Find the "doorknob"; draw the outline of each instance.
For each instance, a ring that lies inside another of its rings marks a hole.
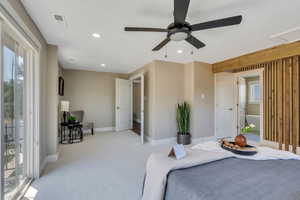
[[[121,108],[118,106],[115,108],[118,110]]]

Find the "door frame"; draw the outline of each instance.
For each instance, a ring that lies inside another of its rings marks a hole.
[[[239,77],[243,77],[259,75],[260,91],[260,143],[266,142],[264,140],[264,94],[264,77],[263,72],[264,74],[264,68],[259,68],[261,69],[252,70],[241,72],[235,73],[235,102],[236,108],[234,109],[235,111],[235,122],[237,127],[238,125],[238,105],[239,93],[238,95],[239,87],[237,82],[239,78]]]
[[[4,199],[4,173],[1,172],[4,172],[4,156],[1,156],[4,154],[3,149],[4,151],[4,146],[2,141],[4,141],[4,134],[1,133],[4,133],[4,127],[2,122],[3,120],[3,87],[0,87],[0,125],[1,129],[0,148],[0,175],[0,199]],[[4,72],[3,67],[3,50],[2,46],[3,40],[2,42],[3,36],[3,30],[2,21],[0,21],[0,61],[0,84],[2,84],[2,76]]]
[[[240,107],[239,109],[240,103],[240,96],[239,98],[240,90],[240,83],[241,79],[244,79],[245,83],[246,91],[247,92],[247,89],[246,80],[244,76],[236,76],[235,74],[234,79],[234,89],[235,87],[234,94],[234,100],[235,100],[234,104],[236,108],[234,113],[235,117],[234,116],[236,123],[235,125],[236,129],[236,135],[240,134],[240,130],[241,119],[239,115],[240,111]],[[246,116],[246,107],[245,109],[245,118]],[[246,98],[246,103],[247,101],[247,99]],[[246,95],[246,97],[247,97],[247,93]]]
[[[214,137],[217,138],[218,138],[217,131],[217,97],[217,76],[221,74],[226,74],[224,73],[231,74],[232,76],[232,82],[233,86],[232,90],[235,91],[235,84],[234,86],[235,79],[234,74],[230,72],[219,72],[221,73],[216,73],[214,76],[214,107],[214,116],[215,114],[214,121]],[[235,126],[235,121],[236,121],[235,117],[236,117],[233,113],[233,119],[232,126]],[[233,105],[232,112],[236,113],[236,105],[235,107],[233,103]],[[232,127],[234,128],[233,131],[234,131],[233,134],[236,135],[236,128]]]
[[[144,86],[145,88],[144,79],[145,81],[143,72],[138,74],[134,75],[130,77],[130,79],[133,86],[133,80],[140,78],[141,80],[141,134],[140,132],[141,139],[141,143],[144,144],[144,113]],[[133,114],[133,87],[131,87],[131,94],[132,98],[131,104],[132,102],[131,111],[131,117]],[[132,123],[133,125],[133,121],[132,119]]]

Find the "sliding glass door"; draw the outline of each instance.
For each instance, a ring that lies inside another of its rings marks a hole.
[[[27,155],[26,138],[27,133],[26,131],[26,112],[27,114],[26,105],[26,49],[15,40],[8,33],[2,33],[2,63],[3,67],[2,72],[2,80],[1,87],[3,87],[2,92],[2,124],[3,128],[2,143],[3,150],[2,154],[3,168],[2,176],[4,197],[8,200],[12,198],[27,179],[26,170]]]

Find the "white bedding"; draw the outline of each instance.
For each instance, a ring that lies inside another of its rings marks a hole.
[[[229,153],[234,157],[246,159],[257,160],[278,160],[278,159],[282,160],[286,160],[291,159],[300,160],[300,156],[290,152],[274,149],[268,147],[264,147],[258,146],[257,149],[258,153],[252,156],[243,156],[239,155],[229,152]],[[228,152],[228,151],[225,150],[221,148],[219,143],[215,141],[210,141],[202,143],[196,145],[191,148],[193,149],[197,149],[209,151],[214,152]]]
[[[218,160],[230,157],[232,157],[230,153],[224,152],[220,152],[220,153],[201,150],[199,149],[189,149],[185,158],[178,160],[168,157],[168,153],[160,153],[152,154],[149,158],[147,162],[146,171],[146,175],[142,200],[163,200],[164,196],[165,186],[167,179],[168,173],[172,170],[186,168],[199,165]]]

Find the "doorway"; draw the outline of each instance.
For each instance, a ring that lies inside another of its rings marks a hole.
[[[232,138],[241,133],[241,128],[253,123],[255,126],[251,132],[245,134],[249,141],[258,142],[263,142],[263,73],[263,68],[258,70],[254,70],[237,73],[225,72],[215,74],[215,136],[218,138]]]
[[[263,69],[257,70],[247,71],[235,74],[236,82],[236,102],[237,107],[236,111],[237,127],[237,134],[241,134],[241,129],[246,126],[255,125],[250,132],[243,134],[246,136],[247,140],[259,143],[263,140],[263,130],[262,132],[263,121]]]
[[[132,93],[131,93],[133,101],[132,102],[132,127],[132,131],[136,133],[140,136],[141,140],[141,143],[144,144],[144,86],[144,75],[142,74],[138,74],[134,76],[133,75],[130,79],[132,84]]]
[[[132,131],[139,135],[141,134],[141,78],[139,77],[133,80],[132,81],[132,98],[133,102],[132,105],[133,109],[132,116],[133,120]]]
[[[116,131],[131,130],[140,136],[142,145],[144,142],[144,74],[139,74],[132,77],[128,80],[124,79],[116,79]]]

